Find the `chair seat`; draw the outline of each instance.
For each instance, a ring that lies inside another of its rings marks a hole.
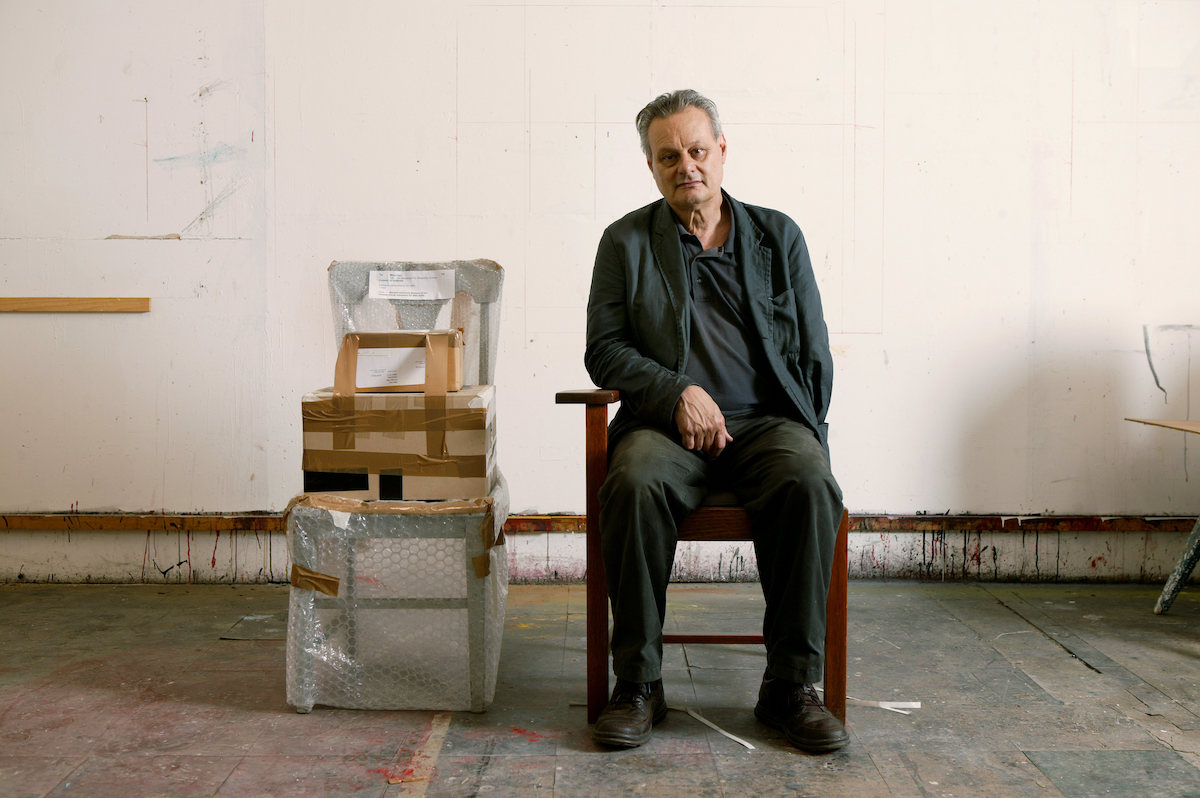
[[[724,490],[715,490],[708,493],[701,507],[726,507],[739,506],[740,504],[736,496],[732,491]]]

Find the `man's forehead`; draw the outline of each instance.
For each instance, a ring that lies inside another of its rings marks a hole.
[[[693,139],[679,141],[683,149],[689,149],[699,146],[711,146],[714,142],[710,134],[708,137],[697,137]],[[674,137],[660,137],[658,141],[652,141],[655,151],[668,151],[676,149],[676,141]]]
[[[678,141],[685,149],[700,145],[710,145],[715,143],[710,122],[706,114],[698,109],[687,109],[696,111],[698,114],[689,114],[685,111],[666,117],[661,117],[651,122],[648,132],[648,137],[655,149],[673,149]]]

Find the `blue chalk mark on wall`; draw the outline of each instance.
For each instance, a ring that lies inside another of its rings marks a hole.
[[[224,142],[218,142],[213,148],[201,152],[153,159],[157,163],[172,168],[186,167],[191,168],[203,168],[215,164],[246,159],[246,148],[232,146]]]

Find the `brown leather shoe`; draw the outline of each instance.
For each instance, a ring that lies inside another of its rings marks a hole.
[[[618,679],[609,702],[598,718],[593,728],[593,740],[602,745],[616,747],[635,747],[647,742],[650,738],[653,725],[659,723],[666,717],[667,709],[661,679],[647,683],[630,682]]]
[[[825,753],[837,750],[848,744],[849,736],[843,724],[826,709],[813,686],[765,676],[754,712],[757,719],[764,724],[783,732],[789,743],[810,753]]]

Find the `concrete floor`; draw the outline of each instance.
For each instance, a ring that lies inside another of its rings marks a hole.
[[[582,586],[514,586],[510,591],[498,689],[486,714],[318,709],[301,716],[285,704],[284,641],[287,587],[0,585],[4,636],[0,652],[0,795],[441,796],[507,795],[868,796],[1200,796],[1200,590],[1186,590],[1166,617],[1151,614],[1158,588],[1132,585],[1033,585],[854,582],[850,592],[850,693],[858,699],[921,702],[908,716],[869,705],[849,707],[850,747],[822,758],[797,753],[750,715],[764,659],[753,647],[675,646],[668,651],[665,678],[669,704],[688,706],[756,747],[751,751],[675,711],[641,750],[609,753],[592,745],[584,717]],[[670,621],[691,620],[690,628],[737,629],[762,606],[756,584],[673,586]]]

